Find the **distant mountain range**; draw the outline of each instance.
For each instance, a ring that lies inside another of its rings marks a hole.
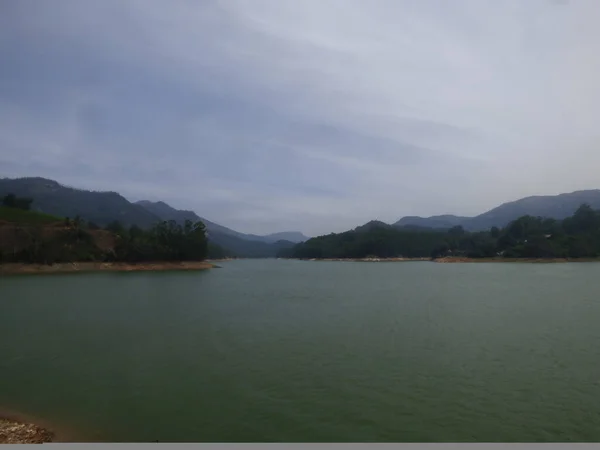
[[[186,219],[194,221],[200,220],[206,224],[209,240],[239,256],[252,257],[274,256],[277,251],[308,239],[300,232],[283,232],[262,236],[238,232],[198,216],[195,212],[175,209],[163,202],[140,201],[132,203],[116,192],[102,192],[82,190],[62,185],[56,181],[39,177],[0,179],[0,196],[12,193],[20,197],[28,197],[33,199],[32,208],[37,211],[57,216],[73,218],[77,216],[101,226],[105,226],[116,220],[126,226],[137,225],[143,228],[148,228],[162,220],[174,220],[182,224]]]
[[[101,192],[81,190],[62,185],[53,180],[37,177],[12,179],[0,179],[0,196],[13,192],[16,196],[33,198],[33,209],[44,213],[65,217],[79,216],[88,221],[104,226],[116,219],[126,226],[135,225],[146,228],[162,220],[174,220],[181,223],[187,219],[194,221],[200,220],[206,224],[209,240],[240,256],[274,256],[278,250],[309,239],[301,233],[295,231],[276,233],[262,236],[242,233],[213,222],[198,215],[192,211],[176,209],[163,202],[140,201],[132,203],[116,192]],[[448,229],[458,225],[469,231],[489,230],[492,226],[503,227],[523,215],[538,216],[559,219],[572,215],[579,206],[585,203],[596,209],[600,209],[600,190],[584,190],[565,194],[544,196],[532,196],[503,204],[475,217],[464,217],[452,215],[440,215],[429,217],[406,216],[391,225],[378,221],[372,221],[355,229],[367,231],[374,227],[387,227]]]
[[[392,225],[399,227],[415,226],[439,229],[445,229],[459,225],[468,231],[476,231],[489,230],[492,226],[503,227],[512,221],[524,215],[538,216],[560,220],[572,215],[581,204],[588,204],[595,209],[600,209],[600,190],[582,190],[558,195],[538,196],[532,196],[511,202],[505,203],[484,213],[474,217],[463,217],[451,215],[434,216],[425,218],[409,216],[402,218]]]

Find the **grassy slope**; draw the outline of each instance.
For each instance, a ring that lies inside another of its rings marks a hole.
[[[14,208],[0,207],[0,221],[8,222],[18,224],[43,225],[52,224],[64,220],[59,217],[33,211],[27,211]]]

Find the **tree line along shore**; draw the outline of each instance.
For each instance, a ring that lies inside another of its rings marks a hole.
[[[491,262],[528,261],[593,261],[600,257],[600,212],[585,204],[577,209],[573,215],[562,220],[529,216],[523,216],[503,227],[493,227],[488,231],[468,232],[459,225],[446,230],[414,227],[396,227],[379,222],[372,222],[356,229],[342,233],[325,235],[308,240],[288,250],[281,251],[277,256],[284,258],[325,260],[400,260],[428,259],[440,262],[464,262],[487,261]]]
[[[446,256],[444,257],[437,257],[433,258],[429,257],[403,258],[279,258],[284,259],[304,261],[329,262],[379,262],[383,263],[398,262],[423,262],[446,263],[539,263],[552,263],[575,262],[600,262],[600,257],[578,258],[517,258],[497,257],[479,258]]]
[[[125,229],[117,220],[103,228],[79,218],[60,218],[29,210],[32,199],[18,198],[12,194],[3,197],[0,209],[0,272],[36,272],[102,270],[185,270],[210,268],[214,266],[206,261],[208,257],[222,258],[226,255],[208,241],[204,224],[187,220],[182,224],[172,221],[160,222],[149,228],[143,229],[135,225]]]

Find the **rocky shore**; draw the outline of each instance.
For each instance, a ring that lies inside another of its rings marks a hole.
[[[53,441],[54,435],[51,431],[33,424],[20,422],[10,419],[0,418],[0,444],[39,444]]]
[[[189,261],[187,262],[171,262],[133,263],[115,262],[111,263],[97,262],[81,262],[54,264],[50,265],[36,264],[12,263],[0,264],[0,274],[27,274],[50,273],[92,272],[95,271],[159,271],[182,270],[201,270],[219,267],[207,261]]]

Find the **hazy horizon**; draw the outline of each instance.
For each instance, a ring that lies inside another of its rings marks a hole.
[[[204,218],[245,233],[266,234],[282,231],[300,231],[309,236],[347,230],[375,219],[391,223],[404,216],[458,215],[474,216],[506,202],[534,195],[551,195],[599,187],[597,179],[600,103],[600,87],[596,79],[600,68],[600,4],[593,0],[544,0],[493,2],[477,0],[378,0],[369,3],[357,0],[230,0],[226,2],[135,0],[58,0],[54,2],[16,1],[0,2],[0,177],[40,176],[82,189],[117,191],[129,200],[164,201],[175,208],[192,210]]]

